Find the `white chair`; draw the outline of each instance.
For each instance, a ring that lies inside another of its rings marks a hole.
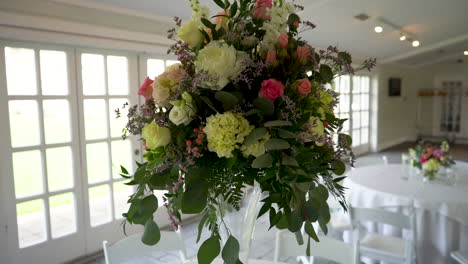
[[[341,241],[324,236],[319,236],[320,243],[311,240],[310,251],[311,256],[324,258],[343,264],[359,264],[359,243],[355,242],[354,244],[348,244]],[[294,257],[306,255],[307,241],[304,241],[304,245],[298,245],[295,235],[287,231],[278,231],[276,235],[276,240],[274,258],[274,262],[277,264],[280,257]]]
[[[459,263],[462,264],[468,264],[468,251],[456,251],[451,253],[451,257]]]
[[[366,167],[364,166],[381,165],[386,165],[388,164],[388,160],[387,156],[384,155],[379,157],[377,156],[366,156],[357,158],[355,162],[355,168]]]
[[[352,223],[358,234],[359,224],[365,222],[371,222],[391,225],[392,226],[411,231],[412,239],[406,239],[382,235],[370,232],[360,239],[360,251],[361,255],[373,259],[393,263],[403,263],[407,264],[412,263],[415,259],[415,221],[413,215],[408,216],[398,213],[391,212],[380,209],[360,208],[351,207],[350,210]]]
[[[129,236],[109,246],[107,241],[103,241],[103,247],[106,264],[116,264],[131,260],[133,258],[160,251],[178,251],[182,262],[186,262],[187,256],[185,246],[179,232],[161,231],[161,239],[159,243],[153,246],[149,246],[142,243],[141,239],[142,235],[141,233]]]

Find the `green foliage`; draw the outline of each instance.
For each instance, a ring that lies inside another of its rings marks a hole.
[[[275,138],[268,140],[265,144],[265,148],[267,151],[272,150],[280,150],[289,149],[290,147],[290,145],[288,141],[281,139],[276,139]]]
[[[267,133],[268,132],[266,128],[262,127],[254,129],[254,130],[248,135],[244,141],[244,145],[249,145],[253,144],[257,142],[264,137]]]
[[[203,168],[199,169],[195,168],[187,173],[186,184],[186,189],[183,195],[181,208],[183,213],[188,214],[197,214],[203,211],[207,203],[208,193],[208,184],[203,177],[207,175],[207,170]]]
[[[219,254],[221,249],[219,239],[220,238],[216,236],[212,236],[205,241],[203,243],[200,247],[200,248],[197,255],[198,263],[201,264],[210,264]]]
[[[160,241],[160,237],[161,237],[159,228],[155,222],[151,219],[148,219],[146,223],[145,224],[144,232],[142,238],[142,242],[147,245],[151,245],[149,246],[155,245]]]
[[[239,243],[236,238],[231,235],[226,242],[222,251],[222,257],[225,263],[228,264],[235,264],[239,259],[239,252],[240,248]]]
[[[272,165],[273,161],[273,157],[268,153],[265,154],[260,156],[255,159],[252,163],[252,168],[270,168]]]

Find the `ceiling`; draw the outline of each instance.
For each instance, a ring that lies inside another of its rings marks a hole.
[[[299,0],[298,2],[306,7],[301,16],[304,20],[309,20],[318,26],[315,30],[306,32],[303,36],[313,45],[319,47],[326,47],[330,45],[335,45],[343,50],[347,50],[357,57],[375,57],[382,63],[396,63],[411,66],[421,66],[448,60],[463,59],[463,50],[468,50],[468,17],[466,13],[468,6],[468,0],[452,0],[448,1],[436,0]],[[169,17],[178,16],[184,19],[189,19],[191,12],[188,0],[81,0],[75,2],[93,2],[105,6],[122,8],[160,17]],[[383,25],[384,33],[376,34],[373,29],[376,25],[381,24],[377,17],[382,17],[417,37],[421,44],[419,48],[413,48],[408,41],[399,42],[399,31]],[[217,8],[212,0],[200,0],[201,4],[209,5],[212,13],[217,12]],[[366,21],[355,20],[354,16],[361,13],[366,13],[371,17]],[[59,2],[66,0],[51,0]]]

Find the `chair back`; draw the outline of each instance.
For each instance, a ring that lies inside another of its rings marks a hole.
[[[380,209],[370,208],[360,208],[351,206],[350,209],[351,220],[354,226],[361,222],[373,222],[391,225],[400,228],[414,231],[414,217],[412,214],[408,216],[403,214],[399,213],[392,212]]]
[[[182,262],[186,262],[186,251],[184,243],[179,232],[161,231],[161,242],[153,246],[146,245],[141,241],[142,233],[131,235],[109,246],[107,241],[103,241],[103,247],[106,264],[115,264],[122,263],[136,257],[141,256],[160,251],[178,251],[180,255]]]
[[[310,241],[310,252],[311,256],[324,258],[343,264],[359,264],[359,243],[348,244],[341,241],[324,236],[319,236],[320,242]],[[307,241],[302,245],[298,245],[295,235],[289,232],[279,231],[276,237],[276,241],[274,258],[274,262],[278,263],[280,257],[289,257],[306,256]]]

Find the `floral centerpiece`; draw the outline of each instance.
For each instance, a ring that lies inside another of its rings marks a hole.
[[[409,152],[411,160],[411,165],[421,170],[426,178],[429,180],[433,180],[436,178],[437,174],[442,167],[448,168],[455,164],[455,163],[451,156],[449,143],[447,141],[443,141],[439,147],[429,144],[422,142],[415,147],[409,149]]]
[[[142,242],[151,246],[160,241],[159,227],[152,217],[160,204],[167,208],[173,228],[177,229],[182,214],[197,214],[201,215],[198,240],[204,228],[209,229],[210,237],[200,245],[198,263],[210,263],[220,252],[226,264],[239,263],[239,242],[232,234],[225,242],[220,239],[220,230],[226,226],[219,211],[227,204],[239,210],[245,186],[259,185],[265,196],[258,216],[268,213],[271,226],[301,234],[300,229],[304,225],[308,237],[318,241],[312,222],[318,222],[325,233],[331,216],[327,200],[330,195],[335,196],[346,210],[344,188],[340,183],[344,177],[335,177],[345,172],[344,158],[352,162],[351,137],[340,132],[345,120],[335,116],[333,111],[340,95],[326,86],[339,74],[352,74],[355,70],[370,69],[376,64],[374,59],[367,60],[356,69],[351,66],[351,55],[331,46],[324,50],[314,49],[298,35],[304,31],[316,27],[311,23],[300,19],[297,13],[304,8],[282,0],[212,0],[219,6],[220,12],[212,18],[207,7],[201,6],[197,0],[191,0],[192,19],[182,24],[180,18],[175,18],[177,27],[168,31],[169,38],[176,42],[168,51],[175,54],[180,62],[167,68],[164,73],[153,79],[147,78],[138,93],[146,98],[145,104],[130,107],[125,135],[132,134],[141,138],[146,150],[143,163],[137,163],[138,167],[132,175],[122,167],[122,176],[130,180],[127,184],[136,186],[136,192],[129,198],[130,208],[124,215],[128,223],[145,225]],[[156,189],[166,192],[161,202],[153,193]]]

